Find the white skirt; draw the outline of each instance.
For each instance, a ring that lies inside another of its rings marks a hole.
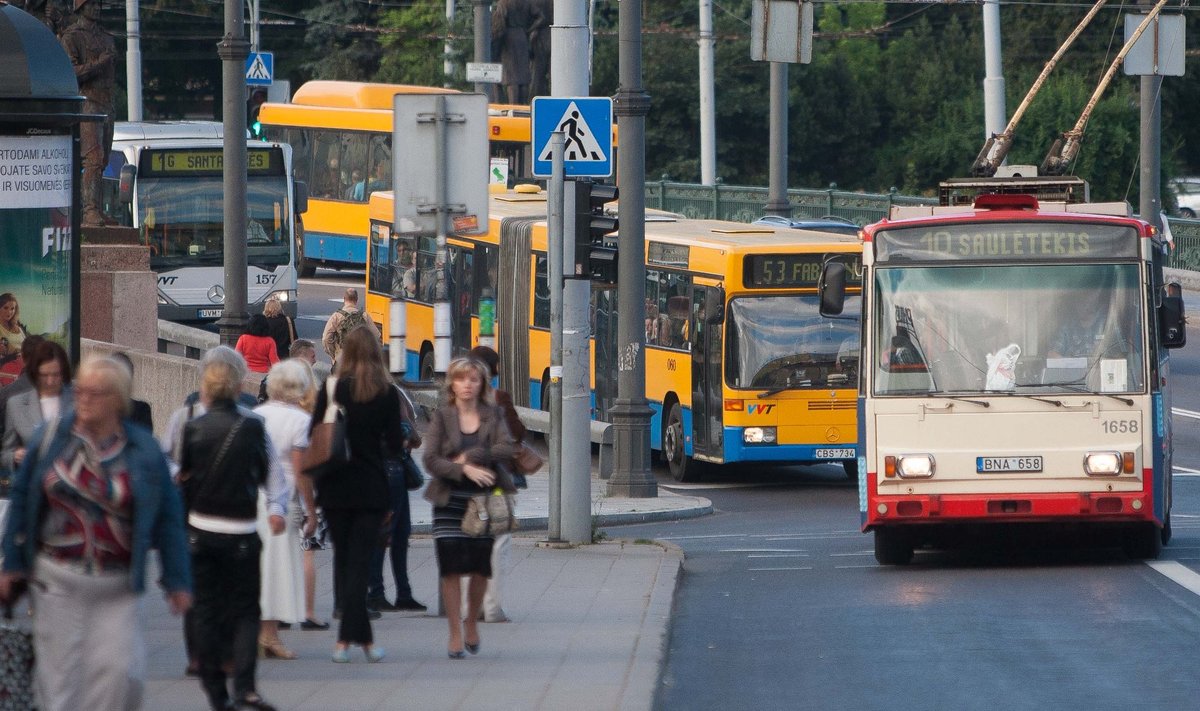
[[[273,535],[269,528],[265,496],[260,490],[258,504],[258,530],[262,543],[261,566],[260,619],[296,623],[304,620],[305,605],[303,583],[303,572],[301,552],[296,542],[299,530],[296,524],[295,510],[298,504],[294,498],[289,503],[289,509],[285,517],[286,529],[283,534]]]

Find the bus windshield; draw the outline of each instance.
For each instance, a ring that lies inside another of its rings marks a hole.
[[[781,390],[856,387],[859,356],[859,317],[861,309],[861,296],[848,296],[842,317],[831,319],[819,315],[819,298],[814,295],[774,295],[732,298],[727,309],[727,340],[726,377],[731,388]]]
[[[1144,391],[1144,347],[1138,264],[1071,264],[1067,265],[880,267],[875,270],[876,293],[872,352],[873,394],[880,395],[1007,393],[1024,394],[1085,392],[1128,393]]]
[[[201,177],[145,177],[139,180],[138,209],[143,237],[151,247],[152,267],[157,269],[204,265],[217,266],[223,264],[223,184],[221,176]],[[290,263],[291,232],[288,220],[287,181],[283,176],[250,176],[247,180],[248,221],[246,238],[248,264],[269,270]]]

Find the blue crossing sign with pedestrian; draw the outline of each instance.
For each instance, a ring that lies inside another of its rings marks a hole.
[[[245,84],[252,86],[270,86],[273,82],[273,52],[251,52],[246,59],[245,68]]]
[[[613,173],[612,116],[612,99],[608,97],[535,97],[532,102],[532,127],[533,175],[547,178],[552,174],[551,136],[556,130],[565,133],[564,156],[564,176],[569,177],[609,177]]]

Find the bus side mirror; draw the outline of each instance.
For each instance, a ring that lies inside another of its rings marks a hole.
[[[723,288],[715,288],[705,291],[705,301],[704,305],[706,317],[705,322],[709,324],[719,324],[723,322],[725,317],[724,311],[725,291]]]
[[[1184,304],[1182,296],[1164,296],[1158,311],[1160,336],[1163,347],[1169,349],[1179,348],[1186,345],[1186,319],[1184,311]]]
[[[131,205],[133,197],[133,192],[137,169],[135,165],[131,164],[126,164],[121,167],[119,178],[118,201],[124,205]]]
[[[823,269],[818,287],[820,299],[820,315],[825,316],[838,316],[843,312],[846,292],[846,265],[840,262],[832,261],[825,264]]]
[[[297,181],[294,181],[294,198],[297,214],[302,214],[307,213],[309,192],[306,181]]]

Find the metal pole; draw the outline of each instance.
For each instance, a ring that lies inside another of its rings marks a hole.
[[[590,278],[566,278],[563,288],[562,343],[563,379],[561,384],[563,445],[561,487],[561,538],[572,544],[592,543],[591,525],[590,368]]]
[[[1140,112],[1139,210],[1141,217],[1161,230],[1163,228],[1160,174],[1161,170],[1161,100],[1162,76],[1156,74],[1140,76],[1139,104]],[[1156,3],[1149,0],[1143,0],[1137,4],[1144,6],[1152,6]],[[1157,60],[1154,68],[1157,70]]]
[[[450,89],[451,83],[451,79],[454,67],[452,59],[452,44],[448,38],[444,44],[444,62],[443,66],[444,76],[444,86]],[[453,23],[455,12],[455,0],[446,0],[446,19],[448,24]]]
[[[126,60],[127,94],[127,115],[129,121],[143,121],[142,73],[142,56],[140,46],[139,0],[126,0],[127,55]]]
[[[223,316],[217,323],[222,343],[233,347],[243,331],[247,318],[247,275],[246,230],[247,210],[246,187],[247,174],[245,61],[249,53],[245,35],[244,5],[242,0],[225,0],[225,34],[218,46],[218,54],[222,61],[223,123],[224,281],[225,294]]]
[[[983,83],[985,106],[985,138],[1004,132],[1006,123],[1005,85],[1001,56],[1001,37],[999,0],[984,0],[983,9],[983,21],[985,60],[985,78]]]
[[[550,470],[548,537],[550,541],[561,541],[562,515],[563,446],[562,427],[563,412],[562,389],[563,356],[562,347],[563,311],[563,267],[564,223],[563,197],[565,192],[564,167],[565,133],[555,132],[551,135],[552,169],[548,198],[548,286],[550,294],[550,353],[549,402],[551,423],[549,444]]]
[[[451,330],[451,305],[449,301],[448,287],[450,280],[447,240],[448,232],[448,180],[449,176],[447,130],[448,119],[445,98],[439,95],[435,100],[435,140],[437,148],[435,171],[436,247],[436,272],[440,281],[435,285],[434,301],[434,350],[435,372],[445,374],[450,362],[452,349]]]
[[[260,48],[260,6],[261,0],[247,0],[250,5],[251,18],[250,35],[250,47],[251,51],[258,52]]]
[[[389,303],[389,370],[393,375],[403,378],[406,374],[406,302],[404,298],[398,296],[391,299]]]
[[[586,12],[587,4],[582,0],[554,0],[554,23],[551,27],[551,58],[580,58],[588,56],[590,45],[590,31],[587,21]],[[589,96],[589,84],[588,69],[584,62],[573,59],[569,61],[550,61],[551,94],[556,97]]]
[[[714,186],[716,177],[715,95],[714,49],[715,43],[713,33],[712,0],[699,0],[699,28],[700,128],[700,146],[701,184]]]
[[[491,61],[491,0],[474,0],[474,62],[479,63],[487,63]],[[485,95],[492,99],[492,89],[493,85],[488,83],[476,82],[474,86],[475,91]]]
[[[780,62],[770,62],[769,190],[767,203],[764,207],[764,212],[769,215],[791,216],[791,208],[787,196],[788,143],[787,138],[788,110],[788,64]]]
[[[619,87],[614,108],[618,121],[621,151],[618,167],[618,184],[626,187],[619,199],[618,296],[617,374],[618,394],[611,412],[614,435],[614,472],[608,482],[607,493],[612,496],[653,497],[657,495],[657,485],[650,468],[650,421],[653,413],[645,398],[645,195],[645,117],[649,113],[650,101],[642,86],[641,0],[623,0],[619,5]]]

